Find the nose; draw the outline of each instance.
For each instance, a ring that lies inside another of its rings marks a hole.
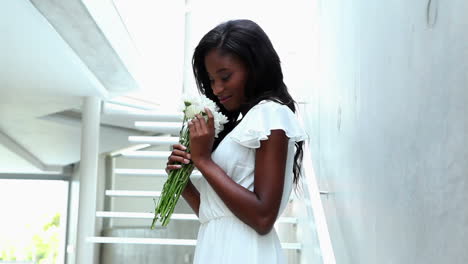
[[[217,96],[221,95],[224,90],[224,86],[220,83],[218,82],[216,82],[212,84],[212,87],[214,95]]]

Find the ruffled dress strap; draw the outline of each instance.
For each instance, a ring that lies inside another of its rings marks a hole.
[[[297,142],[307,140],[307,134],[290,108],[277,102],[264,100],[251,108],[232,132],[231,135],[232,140],[248,148],[260,148],[260,140],[266,140],[271,133],[271,130],[283,130],[291,142]]]

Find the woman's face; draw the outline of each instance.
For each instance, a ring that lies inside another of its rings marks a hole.
[[[238,111],[241,105],[246,102],[245,93],[245,88],[248,72],[244,63],[235,55],[221,52],[217,49],[212,49],[205,57],[205,66],[207,70],[211,85],[214,95],[218,97],[220,103],[229,111]]]

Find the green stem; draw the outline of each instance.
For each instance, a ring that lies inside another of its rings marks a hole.
[[[154,216],[151,226],[151,229],[154,229],[157,221],[161,222],[163,226],[167,226],[170,220],[170,218],[180,197],[182,192],[187,184],[191,174],[194,168],[194,164],[186,164],[176,163],[182,166],[179,170],[171,170],[169,173],[168,178],[163,187],[161,194],[155,207]],[[183,126],[180,133],[179,143],[187,147],[187,152],[190,152],[190,148],[189,133],[187,126],[185,125],[187,120],[184,115]]]

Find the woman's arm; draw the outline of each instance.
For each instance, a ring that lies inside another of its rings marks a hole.
[[[273,226],[277,217],[283,192],[284,180],[284,175],[287,151],[287,138],[282,130],[274,130],[267,140],[261,142],[261,146],[256,152],[254,187],[253,192],[236,183],[216,164],[211,159],[207,160],[200,160],[195,164],[218,195],[232,212],[241,220],[254,229],[260,234],[265,234],[269,233]]]
[[[209,118],[207,123],[201,118],[195,120],[189,125],[190,129],[192,161],[226,205],[238,218],[261,234],[265,234],[269,233],[273,226],[279,211],[284,183],[284,173],[286,164],[288,139],[283,130],[272,130],[268,140],[261,141],[261,146],[256,151],[254,190],[250,191],[232,180],[211,158],[211,152],[206,152],[212,145],[210,144],[212,120],[209,113]]]
[[[200,198],[200,196],[199,192],[196,188],[191,181],[190,179],[182,193],[183,197],[198,217],[199,214]]]

